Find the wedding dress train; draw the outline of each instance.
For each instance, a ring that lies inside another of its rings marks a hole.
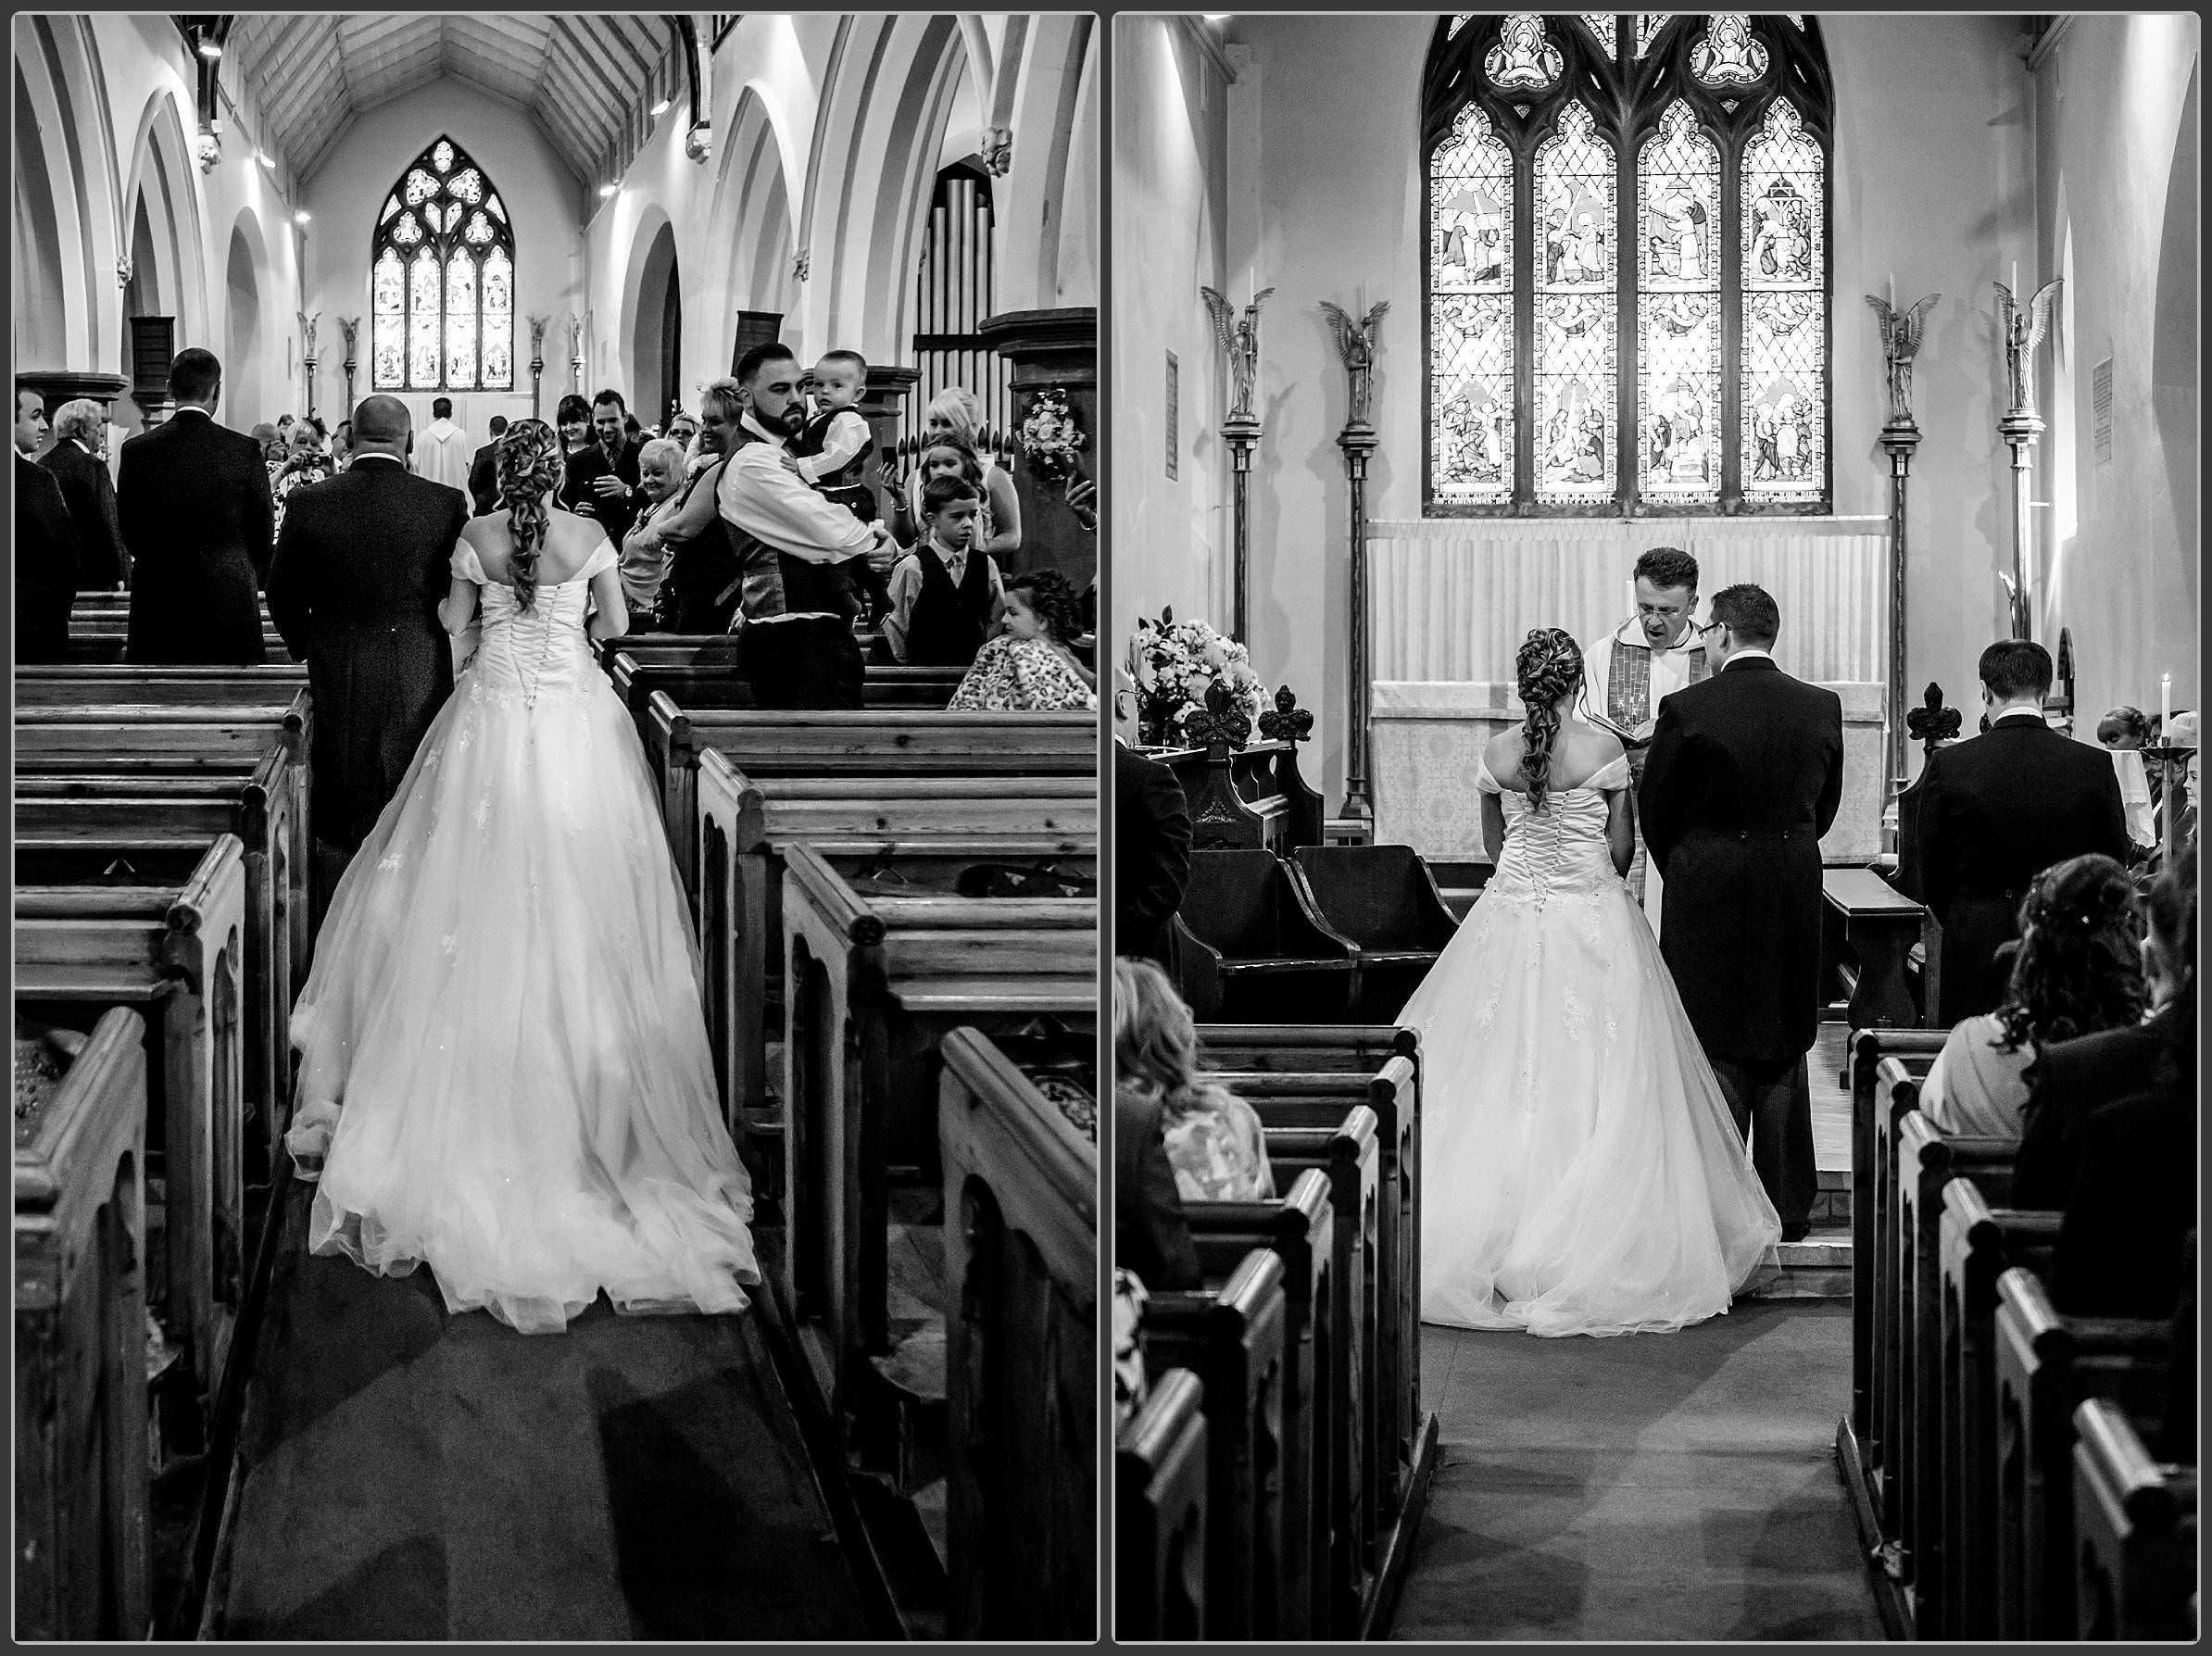
[[[1538,809],[1479,769],[1477,788],[1501,795],[1509,832],[1493,879],[1401,1016],[1423,1034],[1422,1317],[1433,1323],[1554,1335],[1670,1331],[1712,1316],[1773,1268],[1779,1227],[1644,916],[1610,863],[1606,793],[1629,784],[1625,756]]]
[[[451,1311],[483,1308],[522,1332],[558,1331],[605,1290],[618,1311],[738,1311],[760,1277],[749,1236],[749,1184],[722,1120],[701,1007],[698,957],[644,752],[629,716],[594,660],[584,628],[589,581],[616,559],[605,544],[573,580],[540,588],[527,611],[509,586],[489,582],[465,542],[453,570],[482,585],[482,643],[426,735],[400,787],[338,884],[290,1031],[301,1057],[297,1110],[287,1141],[305,1173],[322,1157],[308,1244],[392,1275],[428,1262]]]

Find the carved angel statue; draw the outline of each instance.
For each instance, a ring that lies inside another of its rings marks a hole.
[[[527,320],[529,325],[531,341],[531,352],[534,367],[542,364],[544,336],[550,320],[550,316],[530,315]]]
[[[2036,293],[2024,311],[2005,282],[1992,282],[2001,297],[2012,411],[2034,414],[2033,353],[2048,330],[2064,278],[2055,278]]]
[[[1349,313],[1332,303],[1324,300],[1320,306],[1328,320],[1351,383],[1349,423],[1363,424],[1369,422],[1376,336],[1380,320],[1389,307],[1388,300],[1377,303],[1356,323]]]
[[[345,355],[347,362],[352,363],[358,359],[358,332],[360,318],[357,317],[352,319],[339,318],[338,322],[345,343]]]
[[[1890,402],[1889,424],[1913,425],[1909,403],[1912,364],[1920,345],[1926,317],[1942,295],[1933,293],[1900,313],[1879,296],[1866,295],[1866,301],[1878,315],[1887,368]]]
[[[303,330],[305,341],[304,359],[311,361],[317,357],[316,340],[320,311],[311,316],[303,312],[295,312]]]
[[[1218,291],[1201,285],[1201,291],[1213,319],[1217,340],[1227,356],[1232,378],[1233,401],[1230,419],[1251,419],[1259,355],[1257,320],[1263,302],[1276,290],[1272,287],[1258,291],[1238,320],[1229,301]]]

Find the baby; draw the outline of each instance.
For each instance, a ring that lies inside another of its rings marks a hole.
[[[798,457],[798,474],[828,499],[844,506],[863,522],[874,522],[880,515],[874,487],[863,479],[863,463],[874,447],[870,428],[856,408],[865,390],[867,362],[858,352],[833,349],[823,356],[811,374],[815,413],[787,446]]]

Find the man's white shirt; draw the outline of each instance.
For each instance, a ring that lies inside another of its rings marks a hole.
[[[717,505],[720,515],[781,553],[814,563],[838,563],[868,550],[876,539],[872,527],[813,490],[784,464],[785,442],[765,430],[748,411],[740,422],[762,441],[741,445],[732,453],[717,484]]]

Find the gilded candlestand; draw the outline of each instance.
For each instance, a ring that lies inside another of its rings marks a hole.
[[[1926,317],[1941,297],[1933,293],[1904,310],[1897,311],[1891,301],[1868,294],[1866,300],[1877,314],[1883,344],[1889,413],[1879,439],[1891,460],[1891,585],[1887,758],[1894,797],[1906,787],[1907,712],[1904,695],[1907,646],[1907,518],[1909,464],[1921,437],[1909,408],[1912,365],[1920,345]]]
[[[2013,570],[2008,583],[2013,635],[2020,640],[2031,637],[2034,566],[2031,491],[2032,449],[2045,427],[2035,408],[2033,353],[2047,331],[2064,279],[2055,279],[2038,291],[2023,311],[2006,283],[1993,282],[2000,296],[2005,353],[2012,404],[1998,422],[1999,434],[2011,449],[2014,501]]]
[[[1233,465],[1233,581],[1231,637],[1251,647],[1250,626],[1251,491],[1252,458],[1263,432],[1259,420],[1250,414],[1233,415],[1224,422],[1223,435],[1229,447]]]
[[[1370,786],[1371,672],[1368,581],[1366,481],[1368,459],[1380,442],[1372,424],[1361,420],[1346,425],[1337,441],[1346,458],[1350,501],[1349,727],[1346,758],[1346,795],[1341,814],[1347,819],[1372,824],[1374,812]]]

